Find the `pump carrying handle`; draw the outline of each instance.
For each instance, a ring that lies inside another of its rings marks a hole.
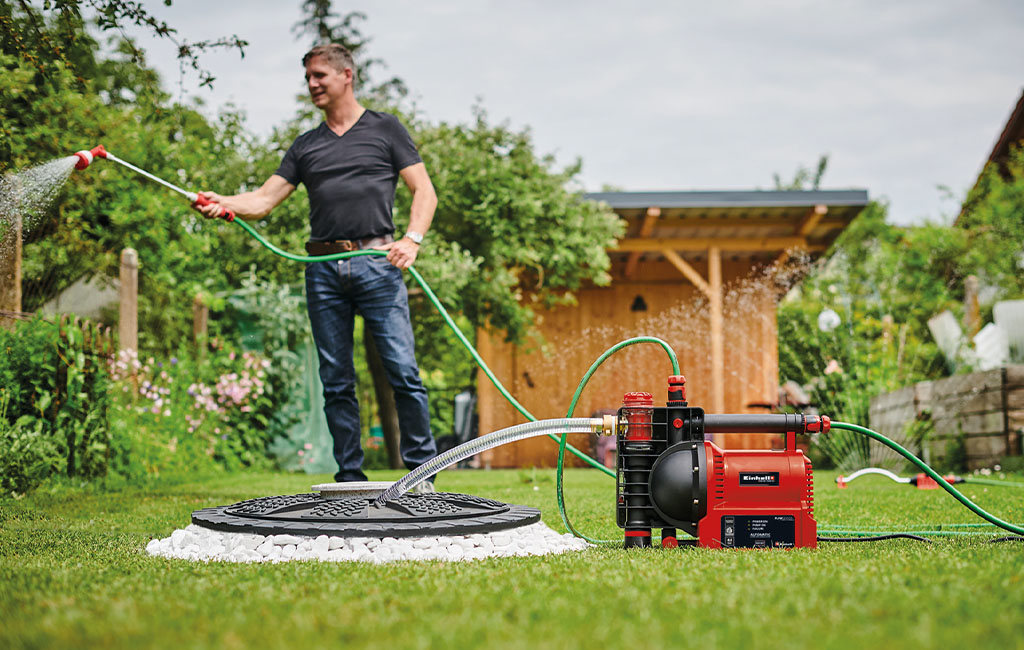
[[[704,419],[704,429],[706,433],[829,433],[831,422],[828,416],[797,414],[705,414]]]
[[[192,200],[192,205],[201,207],[216,203],[198,194],[195,194]],[[234,221],[235,217],[235,212],[221,206],[221,210],[216,217],[222,218],[229,222]]]

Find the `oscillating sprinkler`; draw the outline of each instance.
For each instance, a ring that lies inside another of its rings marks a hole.
[[[131,170],[136,172],[184,196],[195,206],[205,206],[214,202],[194,192],[190,192],[152,174],[119,158],[105,149],[102,144],[91,149],[75,152],[74,156],[78,158],[74,169],[83,170],[89,166],[95,158],[102,158],[116,162]],[[222,207],[221,211],[217,216],[228,221],[233,221],[235,217],[235,212]]]

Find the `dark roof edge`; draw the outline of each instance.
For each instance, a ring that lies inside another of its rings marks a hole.
[[[1024,129],[1024,91],[1021,95],[1015,108],[1012,112],[994,146],[992,151],[986,162],[992,162],[1007,155],[1011,145],[1015,143],[1014,134],[1018,136]]]
[[[673,208],[702,207],[737,207],[812,206],[821,204],[837,206],[866,206],[869,201],[867,189],[848,189],[844,190],[812,190],[808,191],[786,190],[780,191],[758,190],[736,191],[680,191],[594,192],[583,194],[586,199],[605,202],[613,208],[645,208],[650,207]]]

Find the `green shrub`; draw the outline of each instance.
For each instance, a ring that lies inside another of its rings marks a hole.
[[[115,401],[111,416],[115,433],[115,471],[130,477],[155,476],[165,473],[182,473],[221,468],[268,467],[267,449],[273,433],[268,425],[275,409],[267,391],[267,373],[271,362],[254,353],[238,353],[215,342],[200,353],[185,349],[164,362],[150,357],[142,361],[129,351],[123,351],[112,365]]]
[[[52,475],[64,472],[66,468],[66,452],[60,440],[54,438],[47,430],[44,421],[25,415],[12,424],[5,417],[11,397],[7,390],[0,394],[0,491],[5,494],[10,493],[23,493],[34,487]]]
[[[0,427],[3,439],[0,443],[5,490],[9,481],[12,490],[23,491],[31,488],[55,473],[88,478],[103,476],[107,471],[110,449],[110,431],[107,425],[108,389],[107,360],[102,351],[98,328],[65,318],[56,324],[38,316],[32,320],[19,323],[10,329],[0,329],[0,391],[4,404],[0,414]]]

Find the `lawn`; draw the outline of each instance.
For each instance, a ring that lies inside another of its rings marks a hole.
[[[297,563],[270,565],[195,564],[146,556],[144,544],[188,523],[191,510],[262,495],[298,493],[329,477],[279,474],[236,474],[113,491],[63,485],[40,490],[21,499],[0,499],[0,648],[271,648],[275,647],[402,648],[454,647],[847,648],[1024,647],[1024,542],[988,544],[979,539],[941,538],[932,544],[903,540],[850,544],[824,544],[817,550],[771,551],[714,551],[694,549],[626,551],[612,547],[558,556],[494,559],[468,563],[404,562],[384,565]],[[834,487],[834,473],[817,473],[816,517],[820,524],[883,527],[980,521],[942,491],[918,491],[877,477],[864,477],[843,491]],[[439,490],[466,492],[541,508],[545,522],[561,532],[552,470],[446,472],[439,477]],[[619,540],[612,509],[614,481],[594,470],[570,470],[566,477],[567,500],[574,523],[588,535]],[[965,492],[990,512],[1010,521],[1024,521],[1021,489],[969,486]],[[377,472],[371,480],[397,479],[398,473]]]

